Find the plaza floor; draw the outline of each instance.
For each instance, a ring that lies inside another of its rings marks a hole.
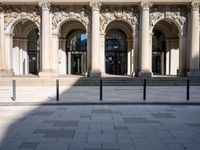
[[[53,103],[53,104],[57,103],[56,98],[56,87],[52,86],[16,86],[16,101],[14,102],[12,100],[13,95],[12,86],[0,86],[0,103],[16,103],[22,102],[25,103],[46,103],[44,104]],[[200,103],[200,86],[190,86],[190,101],[186,101],[186,86],[146,86],[146,99],[145,103]],[[143,86],[103,86],[103,100],[101,103],[143,103]],[[99,98],[100,98],[99,92],[100,94],[99,86],[60,86],[59,97],[59,102],[62,103],[100,103]]]
[[[52,106],[28,106],[0,106],[0,150],[200,150],[200,106],[166,105],[90,105],[74,106],[66,105],[60,106],[56,105]]]

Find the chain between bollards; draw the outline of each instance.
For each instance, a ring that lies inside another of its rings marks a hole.
[[[143,100],[146,100],[146,79],[144,79],[143,88]]]
[[[15,101],[16,101],[16,80],[13,80],[12,83],[13,91],[13,95],[12,100]]]
[[[56,83],[56,101],[59,101],[59,80],[57,78]]]
[[[103,82],[101,77],[100,82],[100,101],[104,100],[103,99],[103,87],[101,86],[103,86],[102,82]]]
[[[186,91],[186,95],[188,102],[190,99],[190,81],[191,80],[187,79],[187,86]]]

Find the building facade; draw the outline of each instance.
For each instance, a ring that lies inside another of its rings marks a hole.
[[[38,75],[42,77],[48,77],[68,75],[82,75],[97,76],[109,74],[114,75],[127,75],[145,77],[150,77],[156,75],[200,76],[200,22],[199,11],[200,1],[186,0],[154,0],[150,1],[128,0],[101,0],[103,1],[75,0],[44,0],[40,1],[36,0],[28,0],[25,2],[22,0],[0,0],[0,77],[6,77],[20,75]]]

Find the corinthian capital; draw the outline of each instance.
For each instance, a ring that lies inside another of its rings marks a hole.
[[[192,10],[199,10],[200,2],[196,1],[195,1],[191,3],[191,6]]]
[[[99,11],[102,4],[100,1],[93,1],[95,2],[90,2],[89,5],[92,9],[93,11],[97,10],[95,11]]]
[[[144,1],[140,3],[140,6],[142,10],[149,10],[150,8],[151,6],[152,8],[153,3],[148,1]]]
[[[50,5],[51,5],[49,1],[43,0],[39,2],[39,6],[43,9],[41,10],[49,10],[50,9]]]

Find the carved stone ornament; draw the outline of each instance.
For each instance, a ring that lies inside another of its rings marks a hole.
[[[40,24],[40,16],[38,12],[38,7],[30,6],[22,6],[24,7],[16,6],[5,6],[4,9],[4,29],[6,30],[9,25],[10,24],[15,21],[21,19],[28,19],[36,23],[37,26],[41,25]]]
[[[192,10],[197,11],[199,11],[200,2],[195,1],[191,3],[191,6]]]
[[[153,4],[153,3],[148,1],[144,1],[140,3],[140,6],[142,10],[149,10],[151,6],[152,8]]]
[[[66,21],[64,20],[72,19],[80,21],[85,27],[87,31],[89,24],[89,20],[90,12],[88,8],[84,7],[73,6],[67,7],[62,7],[62,8],[58,6],[54,6],[52,9],[52,29],[54,30],[58,28],[61,22]]]
[[[39,4],[39,5],[42,9],[43,10],[49,10],[51,5],[49,1],[43,0],[44,1],[40,1]]]
[[[103,33],[104,32],[106,27],[111,21],[118,20],[124,20],[128,22],[133,26],[134,26],[138,23],[139,13],[137,8],[135,7],[129,7],[125,6],[127,7],[104,7],[101,9],[100,22],[100,31]]]
[[[187,9],[183,6],[184,7],[178,6],[180,7],[174,6],[175,7],[169,6],[156,6],[152,8],[150,14],[150,27],[152,28],[154,27],[156,23],[163,19],[169,19],[175,21],[180,27],[182,29],[186,21],[187,11]]]
[[[90,2],[89,5],[92,9],[94,11],[99,11],[102,5],[102,3],[98,1],[94,1],[96,2]]]

